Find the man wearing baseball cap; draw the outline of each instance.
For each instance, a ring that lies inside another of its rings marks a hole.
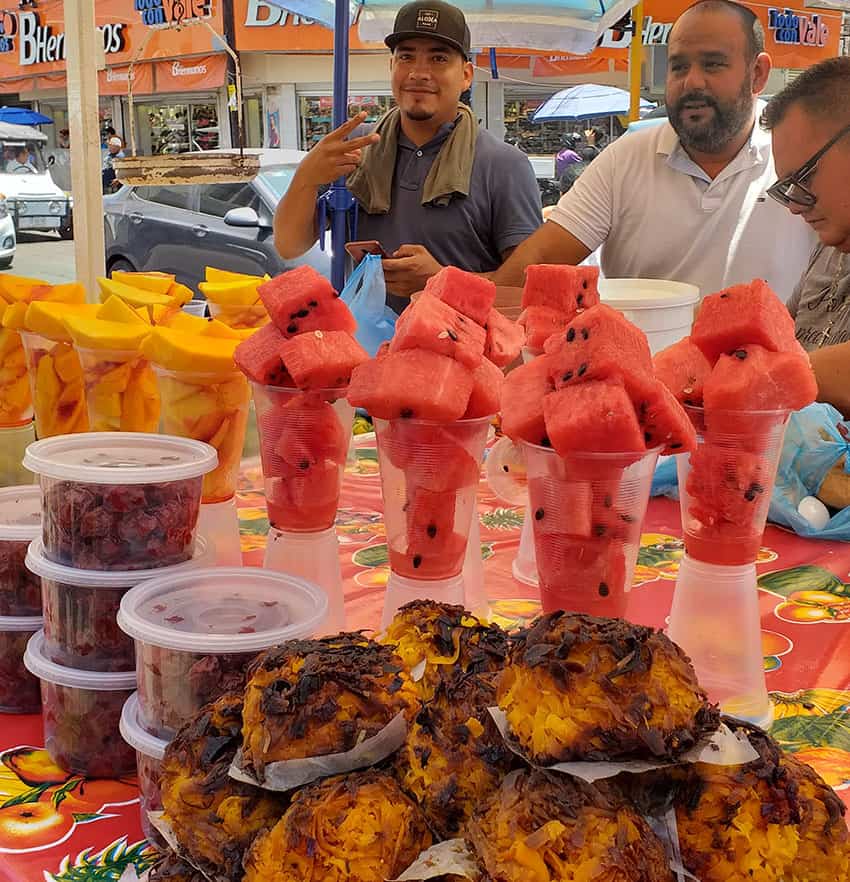
[[[480,128],[470,109],[459,102],[461,94],[471,86],[470,35],[462,11],[441,0],[416,0],[399,9],[392,32],[384,40],[391,51],[390,74],[395,105],[369,134],[355,131],[366,119],[363,112],[320,140],[301,163],[275,215],[275,243],[283,258],[292,259],[308,250],[317,239],[315,203],[319,190],[343,174],[360,207],[357,239],[379,241],[389,256],[383,263],[390,304],[400,312],[410,295],[422,289],[427,279],[448,264],[474,272],[490,272],[542,223],[539,188],[527,156]]]

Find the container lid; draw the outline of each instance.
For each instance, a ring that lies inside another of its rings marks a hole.
[[[40,630],[43,625],[43,616],[0,616],[0,632],[34,632]]]
[[[699,288],[692,284],[665,280],[645,279],[630,279],[607,278],[599,280],[600,299],[604,303],[615,308],[626,309],[659,308],[681,306],[695,304],[700,298]]]
[[[139,722],[139,706],[138,693],[134,692],[124,704],[119,724],[119,731],[126,743],[137,751],[150,758],[157,760],[162,760],[167,746],[169,742],[156,737],[145,730]]]
[[[124,432],[93,432],[51,437],[28,445],[23,462],[25,467],[38,474],[50,478],[102,484],[154,484],[203,476],[214,469],[218,463],[216,449],[203,442],[190,439],[164,435]]]
[[[0,541],[30,541],[41,534],[41,514],[42,500],[41,489],[36,485],[25,485],[0,488]]]
[[[98,691],[117,691],[134,689],[136,685],[136,672],[102,673],[76,669],[56,664],[47,659],[44,653],[44,631],[37,631],[29,640],[24,657],[24,665],[34,675],[44,681],[67,687]]]
[[[178,575],[153,579],[130,590],[122,599],[117,619],[119,626],[133,639],[161,647],[190,652],[225,653],[256,652],[292,639],[306,638],[315,634],[327,617],[328,599],[324,591],[314,584],[287,574],[253,567],[200,569]]]
[[[89,570],[69,567],[53,562],[45,556],[41,537],[34,539],[28,547],[25,564],[30,571],[44,579],[64,584],[93,588],[131,588],[145,581],[159,576],[174,575],[211,564],[214,558],[212,546],[199,535],[195,541],[195,548],[193,556],[190,560],[166,567],[126,571]]]

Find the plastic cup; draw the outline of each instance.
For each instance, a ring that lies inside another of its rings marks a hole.
[[[321,588],[328,598],[328,614],[323,633],[332,634],[345,630],[344,598],[339,553],[339,544],[335,526],[331,526],[325,530],[310,533],[283,531],[271,526],[267,539],[263,568],[278,571],[301,578]]]
[[[182,307],[182,311],[194,316],[203,318],[206,317],[207,307],[207,301],[202,299],[194,299],[186,303]]]
[[[29,543],[41,535],[41,488],[31,485],[0,489],[0,616],[40,616],[42,612],[42,588],[40,578],[29,571],[25,563]]]
[[[0,621],[0,713],[38,713],[41,709],[41,691],[38,679],[28,671],[24,664],[24,657],[29,640],[41,627],[42,621],[41,616],[1,616]]]
[[[24,425],[32,421],[33,413],[31,391],[27,368],[27,360],[20,334],[11,328],[0,328],[0,426],[11,426]]]
[[[86,396],[91,431],[105,431],[156,432],[160,416],[160,401],[156,378],[149,361],[136,350],[95,350],[76,347],[85,378]]]
[[[464,586],[464,607],[478,617],[489,621],[490,613],[489,601],[484,583],[483,564],[481,550],[480,527],[477,504],[473,511],[462,575]]]
[[[270,386],[254,383],[253,387],[266,499],[270,526],[288,533],[325,531],[334,525],[338,507],[340,490],[352,432],[354,410],[345,397],[346,389],[321,389],[304,392],[296,389]]]
[[[166,434],[203,441],[214,447],[218,455],[218,465],[204,476],[202,502],[207,503],[224,502],[232,498],[236,490],[248,418],[250,391],[247,380],[241,372],[218,374],[169,371],[155,364],[161,402],[161,429]]]
[[[78,355],[72,344],[65,342],[57,342],[30,332],[21,332],[26,355],[27,368],[34,411],[37,436],[41,439],[64,434],[87,432],[89,427],[83,371]]]
[[[623,617],[640,546],[641,528],[648,501],[658,450],[638,453],[575,453],[564,459],[551,449],[522,442],[522,448],[526,458],[528,489],[542,608],[546,612],[560,609],[602,616]]]
[[[200,538],[196,539],[194,556],[186,562],[165,568],[143,570],[108,572],[65,567],[50,561],[44,554],[41,538],[37,538],[30,544],[26,554],[26,569],[37,575],[43,596],[44,636],[43,653],[49,661],[68,667],[99,672],[125,672],[135,670],[135,651],[133,642],[118,626],[116,619],[122,597],[133,587],[155,576],[180,574],[188,570],[200,568],[210,561],[209,546]]]
[[[125,742],[135,750],[137,775],[140,797],[140,820],[143,833],[148,840],[161,848],[165,846],[165,841],[159,832],[152,825],[148,816],[148,811],[162,811],[161,786],[162,763],[168,742],[151,735],[140,725],[138,695],[134,692],[124,704],[119,724],[120,733]]]
[[[415,600],[429,599],[436,602],[462,606],[465,602],[465,587],[462,575],[457,575],[443,579],[422,580],[406,577],[395,572],[391,572],[386,589],[381,624],[382,631],[388,627],[396,613],[402,606]]]
[[[135,767],[135,752],[119,737],[119,722],[123,706],[135,687],[134,673],[98,673],[73,669],[50,662],[44,655],[44,640],[42,632],[36,632],[29,642],[23,659],[27,669],[41,681],[42,711],[46,749],[52,761],[68,772],[95,778],[115,778],[131,775]]]
[[[401,419],[388,421],[375,420],[386,530],[391,571],[412,580],[437,581],[460,575],[464,565],[480,475],[481,464],[491,417],[448,423]]]
[[[228,500],[221,502],[203,502],[200,507],[197,533],[205,539],[208,546],[212,549],[215,566],[239,567],[243,564],[238,513],[235,495]]]
[[[48,559],[66,566],[95,570],[140,570],[180,563],[193,557],[202,479],[216,465],[216,451],[208,445],[188,439],[138,433],[109,432],[56,437],[35,442],[28,447],[23,463],[39,476],[43,497],[43,552]]]
[[[532,513],[530,505],[525,510],[518,551],[512,565],[512,573],[515,579],[526,585],[533,587],[539,587],[536,558]]]
[[[233,329],[239,330],[259,328],[269,323],[270,319],[267,310],[261,302],[250,306],[218,304],[208,300],[209,313],[212,318],[220,321]]]
[[[697,431],[697,450],[693,454],[677,456],[681,509],[686,553],[693,559],[722,565],[735,566],[754,562],[760,549],[788,417],[789,411],[732,412],[728,411],[705,412],[702,408],[686,407]]]
[[[35,483],[35,477],[22,463],[26,447],[35,440],[35,429],[34,424],[31,420],[19,426],[0,427],[0,487]]]
[[[230,690],[243,688],[246,669],[260,651],[292,639],[308,638],[324,631],[328,600],[317,586],[289,575],[255,568],[218,568],[193,570],[176,576],[157,577],[132,589],[122,598],[117,623],[135,642],[141,725],[149,732],[167,740],[203,705]]]
[[[701,685],[711,700],[719,703],[723,712],[766,728],[772,723],[773,713],[765,682],[756,568],[753,563],[736,566],[725,566],[696,560],[686,554],[680,563],[667,633],[690,657]]]

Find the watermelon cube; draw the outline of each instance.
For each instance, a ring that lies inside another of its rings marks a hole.
[[[634,374],[625,379],[624,384],[630,396],[644,434],[644,441],[647,448],[662,447],[662,455],[680,454],[695,449],[697,441],[693,423],[672,393],[662,382],[649,376]]]
[[[397,322],[395,332],[390,344],[390,352],[417,349],[428,350],[454,359],[472,371],[482,362],[486,333],[482,327],[433,295],[423,294],[406,309]]]
[[[681,404],[701,407],[703,403],[703,387],[712,367],[700,349],[692,343],[690,337],[686,337],[676,343],[656,354],[652,360],[656,376],[672,393]]]
[[[281,352],[286,367],[300,389],[335,388],[348,385],[352,370],[369,359],[369,355],[351,335],[344,331],[316,331],[300,334],[283,342]]]
[[[289,467],[284,475],[265,479],[265,488],[270,525],[279,529],[297,531],[315,531],[330,528],[334,523],[338,506],[342,472],[342,466],[327,460],[306,467]]]
[[[634,366],[646,372],[652,372],[652,358],[645,334],[618,311],[604,304],[599,304],[575,316],[569,323],[561,336],[549,340],[544,348],[547,354],[589,350],[603,341],[614,346],[620,350],[622,360],[634,361]]]
[[[522,297],[522,307],[542,306],[551,308],[563,314],[568,318],[574,317],[578,310],[589,308],[599,303],[598,282],[599,271],[598,267],[557,265],[531,265],[526,268],[525,281]]]
[[[435,492],[422,488],[416,488],[411,492],[405,507],[408,548],[423,554],[441,554],[450,543],[454,530],[457,495],[454,491]]]
[[[504,381],[504,375],[501,369],[493,364],[489,359],[484,358],[478,366],[472,371],[473,385],[464,419],[470,419],[494,415],[499,412],[501,401],[501,392]]]
[[[425,291],[446,303],[465,316],[484,326],[495,301],[496,293],[496,285],[485,277],[461,270],[455,267],[447,266],[426,281]]]
[[[733,286],[704,298],[694,324],[690,338],[693,344],[700,348],[709,361],[713,363],[724,353],[729,353],[748,344],[757,344],[771,351],[784,352],[800,352],[795,336],[795,324],[787,309],[763,279],[755,279],[751,283]]]
[[[391,571],[405,577],[420,580],[449,578],[458,574],[462,571],[467,549],[467,534],[451,533],[438,553],[426,547],[420,547],[419,543],[409,544],[407,534],[396,536],[388,535],[388,548]]]
[[[587,482],[566,482],[555,479],[550,474],[528,478],[528,497],[531,503],[530,512],[535,533],[563,535],[567,533],[584,536],[591,536],[591,520],[592,498],[591,485]],[[568,497],[569,504],[564,503]]]
[[[274,417],[266,416],[264,426],[276,456],[289,466],[303,468],[328,460],[340,466],[346,461],[349,444],[349,431],[343,426],[337,413],[332,406],[313,395],[304,394],[295,397],[284,406],[271,409]],[[267,436],[263,435],[263,442],[265,446]],[[272,419],[277,419],[273,426]]]
[[[493,308],[489,312],[484,326],[486,333],[484,355],[499,367],[504,367],[510,364],[518,358],[525,342],[525,332],[521,326]]]
[[[550,364],[547,356],[541,356],[509,372],[502,388],[502,431],[514,441],[524,440],[537,445],[551,446],[546,431],[543,407],[544,398],[554,387],[550,378]]]
[[[389,353],[380,359],[373,359],[358,366],[353,371],[347,397],[352,405],[365,408],[372,416],[387,420],[399,418],[448,422],[460,419],[466,411],[473,384],[472,373],[453,359],[429,350],[419,349],[409,349]]]
[[[338,296],[328,280],[311,267],[304,265],[284,273],[259,286],[258,293],[273,322],[286,338],[308,331],[319,330],[325,331],[340,330],[353,334],[357,328],[357,323],[347,306],[338,300]]]
[[[632,403],[621,382],[608,380],[591,380],[577,385],[569,385],[546,395],[543,400],[543,410],[546,433],[553,447],[562,457],[586,451],[599,452],[643,452],[646,448],[643,431],[640,426]]]
[[[525,308],[517,323],[525,329],[525,343],[533,352],[540,352],[544,350],[544,345],[549,338],[564,331],[571,319],[568,315],[558,310],[544,306],[530,306]]]
[[[258,383],[274,386],[293,386],[294,383],[284,364],[281,354],[281,347],[286,339],[273,324],[267,324],[239,344],[234,351],[234,361],[248,378]]]

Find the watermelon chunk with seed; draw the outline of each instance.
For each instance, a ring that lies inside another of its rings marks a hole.
[[[294,386],[294,382],[286,369],[281,354],[281,348],[286,339],[273,324],[267,324],[239,344],[234,351],[234,360],[237,365],[248,378],[261,384],[275,386]]]
[[[699,348],[692,343],[690,337],[686,337],[653,356],[653,364],[656,376],[667,387],[680,403],[699,407],[703,405],[703,388],[712,368],[711,364]]]
[[[464,419],[470,419],[494,415],[499,412],[501,401],[501,392],[505,377],[502,371],[488,359],[484,358],[478,366],[472,371],[473,385]]]
[[[316,396],[307,393],[294,398],[283,407],[271,409],[272,416],[265,416],[264,427],[274,440],[274,454],[289,466],[302,468],[329,460],[338,465],[343,465],[347,457],[349,442],[349,434],[333,407]]]
[[[380,359],[373,359],[358,366],[353,371],[347,397],[352,405],[365,408],[372,416],[387,420],[399,418],[450,422],[460,419],[466,411],[473,384],[472,373],[461,364],[453,359],[429,350],[409,349],[390,353]]]
[[[662,382],[647,375],[633,374],[624,379],[624,385],[631,398],[640,425],[644,433],[644,442],[648,449],[661,446],[663,455],[672,455],[690,451],[696,448],[696,433],[692,422],[683,408],[670,391]]]
[[[525,343],[525,331],[517,322],[513,321],[494,308],[489,311],[484,327],[486,332],[484,355],[499,367],[504,367],[510,364],[520,356],[522,348]]]
[[[551,370],[547,356],[541,356],[516,368],[506,376],[502,389],[502,412],[501,421],[503,433],[515,441],[524,440],[533,444],[550,446],[545,426],[543,405],[544,397],[554,389],[550,376]]]
[[[481,276],[449,266],[444,268],[426,281],[425,292],[431,294],[482,326],[485,324],[496,297],[496,285],[491,281]]]
[[[341,466],[327,459],[306,468],[289,467],[282,476],[266,477],[265,486],[267,506],[270,524],[278,529],[298,531],[315,531],[331,527],[335,520],[338,507],[342,472]]]
[[[393,338],[390,343],[390,352],[417,349],[428,350],[454,359],[472,371],[482,362],[486,333],[482,327],[433,295],[423,294],[405,310],[398,320]]]
[[[771,351],[784,352],[799,352],[799,345],[796,340],[794,321],[787,309],[763,279],[756,279],[748,284],[733,286],[704,298],[690,334],[691,342],[701,349],[710,362],[714,363],[721,354],[730,352],[748,344],[757,344]]]
[[[426,546],[420,547],[419,543],[409,544],[407,536],[388,537],[388,549],[391,569],[400,575],[421,580],[448,578],[458,574],[462,571],[467,549],[467,535],[460,533],[451,533],[440,551],[435,551]]]
[[[433,492],[420,487],[411,492],[405,507],[408,543],[409,549],[422,553],[441,554],[450,543],[454,528],[457,495],[454,491]]]
[[[566,358],[565,365],[579,360],[577,353],[590,354],[603,344],[607,344],[609,350],[619,350],[621,361],[628,362],[630,370],[638,369],[648,373],[652,373],[652,358],[645,334],[619,312],[604,304],[600,304],[579,314],[569,323],[561,336],[550,338],[544,348],[547,354]]]
[[[347,306],[339,300],[337,294],[328,280],[311,267],[303,265],[295,269],[283,273],[258,287],[258,293],[273,322],[285,337],[291,337],[303,332],[318,330],[326,331],[339,330],[353,334],[357,328],[357,323]]]
[[[599,271],[598,267],[557,265],[531,265],[526,268],[525,281],[522,297],[522,307],[542,306],[551,308],[563,314],[568,318],[572,318],[578,310],[592,307],[599,303],[598,281]]]
[[[281,352],[286,367],[300,389],[336,388],[349,385],[352,370],[369,359],[368,352],[346,331],[317,331],[300,334],[283,342]]]
[[[554,335],[565,331],[570,319],[568,315],[558,310],[544,306],[529,306],[523,310],[518,322],[525,330],[525,343],[531,351],[539,352],[544,350],[544,345],[548,339]]]

